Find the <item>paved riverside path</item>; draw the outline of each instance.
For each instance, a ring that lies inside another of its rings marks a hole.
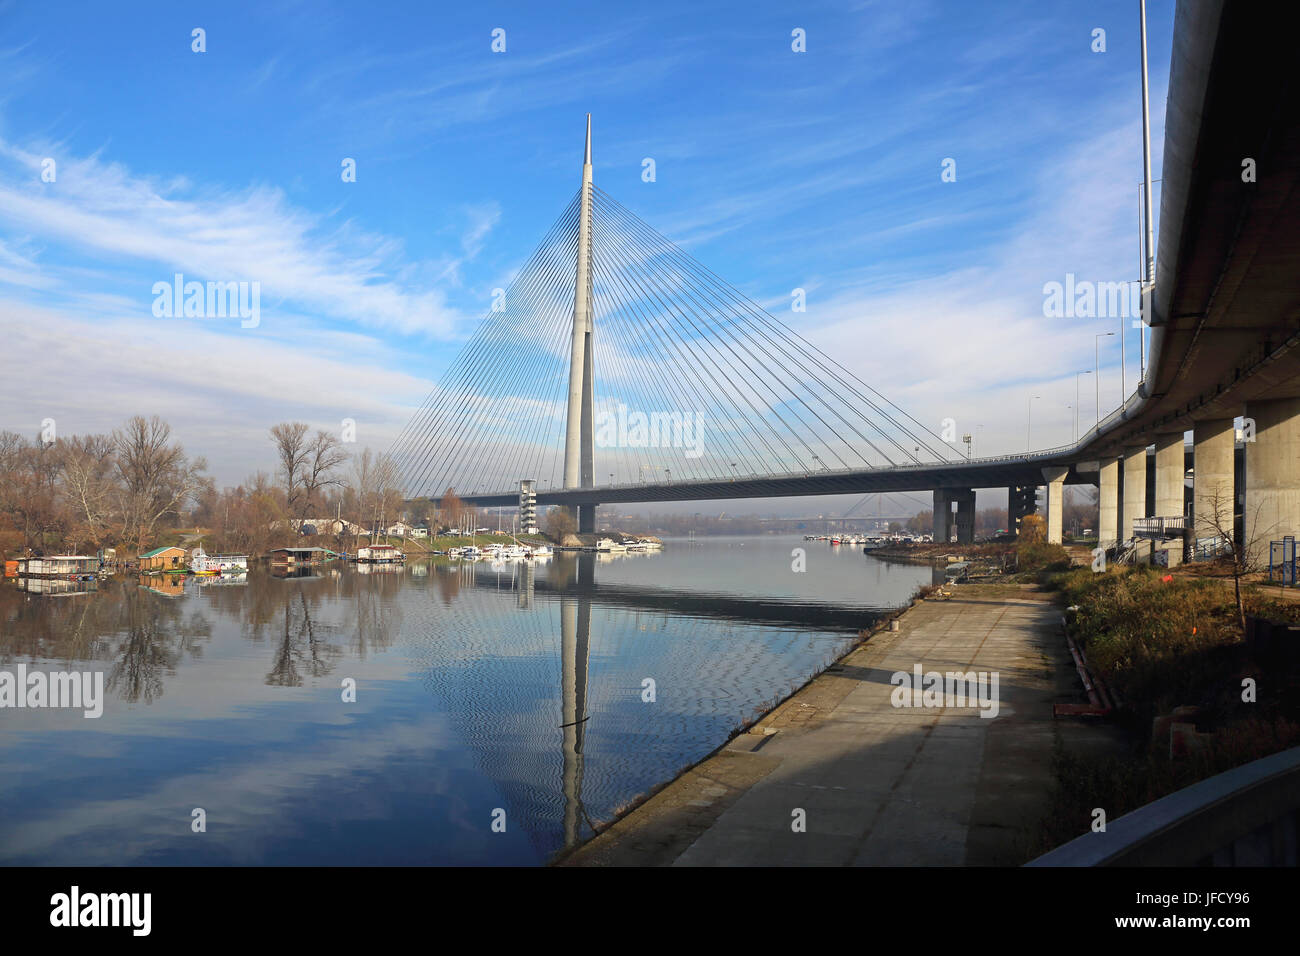
[[[1017,864],[1024,861],[1027,830],[1040,816],[1051,783],[1052,703],[1069,687],[1059,608],[1032,588],[957,586],[951,599],[929,599],[918,604],[900,618],[900,630],[879,632],[716,754],[690,770],[561,862],[565,865],[910,865]],[[924,671],[998,672],[1000,705],[997,718],[980,718],[978,708],[897,708],[891,705],[891,675],[920,663]],[[791,829],[796,808],[806,813],[806,833]]]

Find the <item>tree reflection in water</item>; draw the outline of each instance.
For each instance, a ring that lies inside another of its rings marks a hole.
[[[318,635],[318,625],[313,622],[312,611],[305,591],[299,588],[296,593],[286,592],[284,604],[282,637],[277,648],[272,669],[267,675],[264,683],[274,686],[294,687],[302,685],[304,670],[309,677],[318,678],[328,674],[340,654],[338,647],[325,641]],[[329,628],[322,625],[319,629],[326,632]]]

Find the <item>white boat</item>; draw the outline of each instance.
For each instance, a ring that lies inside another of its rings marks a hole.
[[[547,545],[543,544],[539,544],[528,548],[526,556],[534,558],[550,557],[553,553],[551,548]]]
[[[618,553],[625,552],[628,548],[621,543],[609,538],[602,538],[597,541],[596,550],[601,552]]]
[[[191,573],[198,575],[235,574],[247,573],[248,567],[248,555],[207,555],[201,545],[192,550],[189,566]]]
[[[516,545],[512,545],[498,549],[497,556],[504,560],[513,560],[522,559],[528,555],[523,547]]]

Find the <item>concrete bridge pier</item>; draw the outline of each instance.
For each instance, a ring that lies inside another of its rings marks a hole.
[[[975,536],[975,512],[976,492],[972,489],[964,489],[951,493],[957,504],[956,523],[957,542],[961,544],[973,544]]]
[[[1248,553],[1258,562],[1267,563],[1269,542],[1287,536],[1300,536],[1300,397],[1247,403],[1244,416],[1254,422],[1254,440],[1245,442],[1245,496],[1244,511],[1245,543]]]
[[[1099,498],[1098,543],[1101,548],[1114,548],[1119,539],[1119,457],[1113,457],[1100,460],[1099,481]]]
[[[1235,481],[1235,434],[1234,419],[1201,420],[1194,425],[1193,433],[1193,538],[1211,538],[1224,536],[1231,533],[1234,527],[1236,498]]]
[[[1008,491],[1008,521],[1007,530],[1012,534],[1018,537],[1020,532],[1020,524],[1023,518],[1035,512],[1036,508],[1036,486],[1009,486]]]
[[[1042,472],[1046,481],[1046,507],[1047,543],[1061,545],[1063,538],[1064,480],[1070,469],[1064,466],[1042,468]]]
[[[933,493],[933,538],[935,543],[948,543],[952,530],[952,515],[951,511],[952,497],[951,492],[947,489],[935,489]]]
[[[1158,517],[1177,517],[1185,515],[1185,466],[1184,433],[1180,431],[1176,433],[1158,434],[1155,441],[1155,460],[1154,515]]]
[[[1147,497],[1147,465],[1146,446],[1132,446],[1124,449],[1121,488],[1120,540],[1127,540],[1133,538],[1134,518],[1146,517]]]

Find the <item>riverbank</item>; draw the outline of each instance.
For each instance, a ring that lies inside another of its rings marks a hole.
[[[1067,605],[1068,630],[1093,670],[1116,699],[1115,726],[1123,731],[1125,745],[1120,751],[1098,754],[1062,749],[1056,756],[1056,784],[1049,811],[1044,817],[1035,848],[1046,851],[1086,832],[1097,806],[1112,819],[1206,778],[1300,744],[1300,656],[1289,638],[1248,637],[1241,624],[1241,614],[1265,620],[1300,625],[1300,608],[1289,593],[1252,584],[1244,585],[1242,607],[1238,610],[1231,578],[1223,565],[1192,564],[1174,570],[1146,567],[1112,569],[1104,574],[1078,570],[1053,578]]]
[[[1052,703],[1077,692],[1052,595],[1035,586],[1008,584],[957,585],[918,602],[898,617],[898,631],[882,628],[714,754],[677,777],[557,863],[561,865],[1013,865],[1028,859],[1039,817],[1046,809],[1054,781],[1052,759],[1058,728],[1053,724]],[[975,671],[998,675],[997,716],[989,720],[972,707],[896,707],[892,675],[913,673],[918,665],[923,672]],[[1107,730],[1072,725],[1065,733],[1106,737]]]

